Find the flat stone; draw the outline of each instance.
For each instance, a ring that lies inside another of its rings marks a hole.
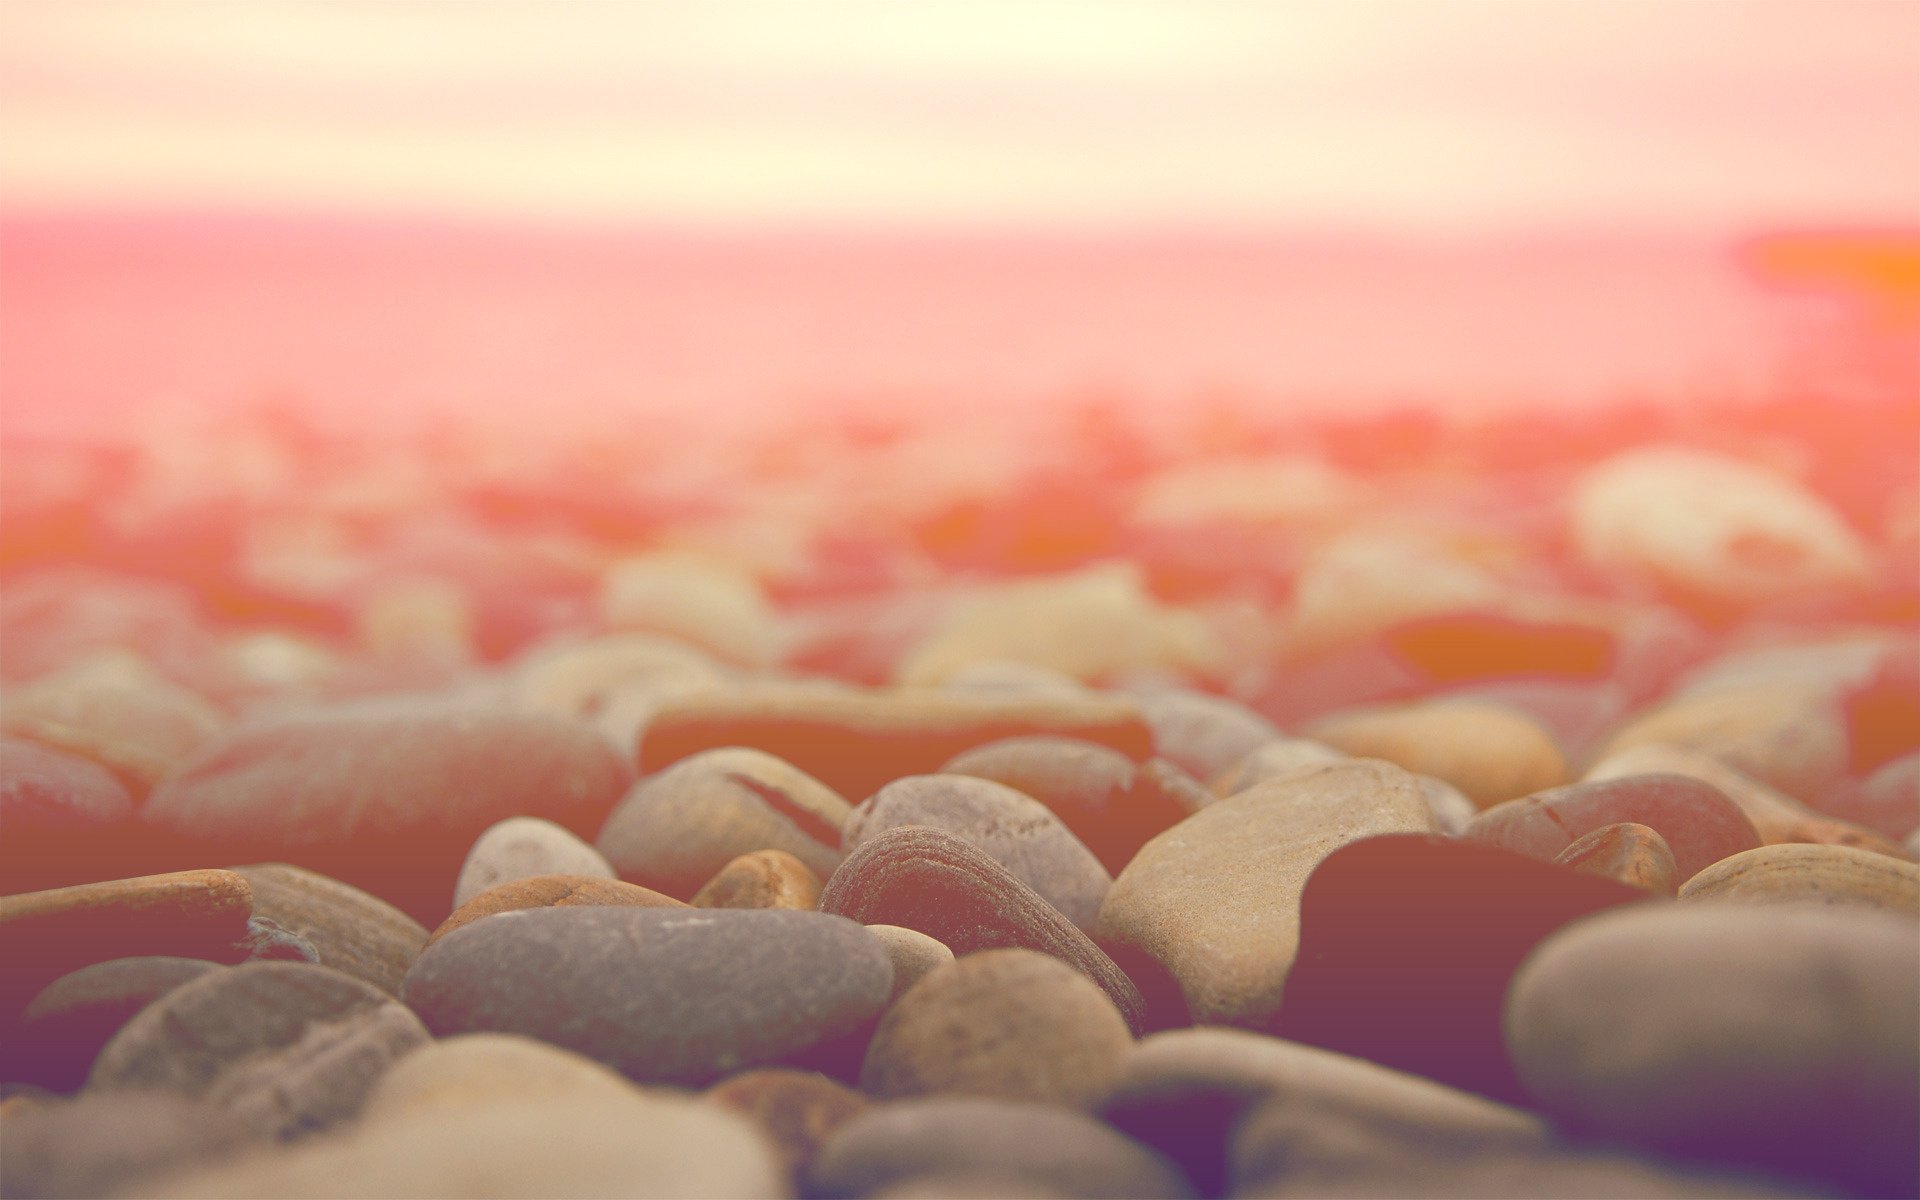
[[[142,657],[129,651],[104,651],[10,690],[0,706],[0,730],[90,759],[106,768],[137,794],[143,794],[222,732],[228,718],[206,698],[164,676]]]
[[[1708,755],[1777,790],[1803,800],[1823,794],[1845,776],[1849,765],[1849,730],[1838,699],[1829,687],[1797,679],[1764,678],[1749,683],[1680,694],[1630,719],[1612,734],[1596,757],[1603,759],[1638,746],[1652,744],[1679,746]]]
[[[1300,894],[1315,866],[1340,845],[1381,833],[1432,831],[1432,817],[1414,777],[1385,762],[1357,761],[1328,766],[1314,773],[1259,786],[1208,807],[1148,842],[1115,882],[1100,913],[1099,936],[1114,944],[1130,947],[1160,963],[1178,983],[1195,1023],[1257,1025],[1276,1012],[1298,947]]]
[[[1416,773],[1430,775],[1451,784],[1483,808],[1565,783],[1570,776],[1563,752],[1543,725],[1509,706],[1483,701],[1450,698],[1409,704],[1350,710],[1325,716],[1303,728],[1302,734],[1352,756],[1383,759]]]
[[[468,1033],[435,1040],[406,1054],[383,1073],[367,1096],[360,1117],[362,1122],[384,1121],[416,1112],[453,1112],[511,1101],[550,1098],[559,1102],[601,1094],[615,1100],[641,1095],[639,1088],[620,1073],[595,1060],[544,1041],[503,1033]]]
[[[154,1182],[170,1175],[241,1154],[258,1145],[260,1136],[240,1119],[205,1102],[162,1092],[90,1093],[71,1101],[52,1102],[3,1116],[5,1153],[0,1155],[0,1196],[79,1200],[111,1195],[144,1194]]]
[[[88,1090],[157,1089],[206,1100],[239,1117],[264,1136],[290,1139],[328,1128],[354,1116],[374,1083],[391,1062],[428,1041],[428,1032],[409,1009],[372,985],[325,967],[302,963],[260,962],[214,972],[174,988],[140,1011],[102,1048],[89,1077]]]
[[[1177,1162],[1204,1196],[1265,1182],[1287,1166],[1349,1169],[1411,1159],[1545,1145],[1551,1136],[1538,1117],[1421,1078],[1330,1051],[1238,1029],[1206,1027],[1158,1033],[1137,1043],[1098,1112],[1108,1123]],[[1258,1129],[1247,1129],[1246,1120],[1254,1112],[1265,1112]]]
[[[854,808],[842,830],[842,845],[851,852],[874,836],[905,825],[941,829],[971,843],[1001,864],[1081,928],[1091,930],[1112,880],[1097,858],[1044,804],[1008,786],[965,775],[916,775],[893,781]]]
[[[1883,854],[1841,846],[1802,844],[1785,844],[1759,847],[1718,861],[1689,878],[1679,889],[1679,898],[1687,901],[1786,902],[1875,908],[1911,920],[1920,919],[1920,864],[1899,861]]]
[[[173,1178],[152,1194],[159,1200],[278,1200],[321,1196],[355,1200],[439,1200],[452,1196],[485,1196],[503,1200],[674,1200],[685,1197],[781,1197],[791,1195],[772,1148],[750,1122],[717,1106],[661,1091],[614,1099],[597,1091],[577,1096],[550,1095],[449,1110],[429,1109],[357,1126],[343,1134]]]
[[[899,1182],[933,1174],[987,1172],[1036,1182],[1075,1198],[1128,1197],[1185,1197],[1194,1194],[1184,1177],[1160,1156],[1087,1115],[1057,1105],[970,1096],[942,1096],[898,1101],[875,1107],[841,1126],[822,1147],[806,1179],[809,1195],[866,1196]]]
[[[1610,824],[1633,823],[1647,826],[1658,832],[1670,848],[1679,878],[1685,879],[1713,862],[1761,844],[1753,824],[1727,796],[1711,785],[1680,774],[1631,775],[1568,785],[1487,809],[1467,828],[1466,839],[1498,846],[1550,862],[1580,838]]]
[[[314,950],[314,961],[370,983],[397,996],[402,978],[426,942],[427,930],[401,910],[366,891],[313,871],[283,863],[265,863],[233,868],[253,886],[252,912],[255,918],[266,918]]]
[[[516,815],[545,816],[581,834],[597,828],[630,778],[626,766],[587,725],[561,718],[450,702],[389,699],[276,718],[241,727],[215,743],[156,789],[141,815],[153,833],[180,842],[178,853],[221,861],[285,860],[366,889],[429,926],[445,916],[462,860],[474,839],[499,820]]]
[[[870,839],[850,856],[823,889],[819,910],[846,916],[865,924],[899,925],[935,937],[958,957],[996,948],[1025,948],[1054,956],[1088,976],[1104,990],[1134,1030],[1142,1029],[1147,1016],[1145,1001],[1131,979],[1086,934],[1001,865],[963,839],[935,829],[905,825]]]
[[[1266,1184],[1234,1193],[1248,1200],[1400,1200],[1412,1196],[1449,1200],[1595,1200],[1790,1200],[1804,1200],[1806,1189],[1782,1182],[1717,1171],[1692,1169],[1624,1154],[1550,1148],[1544,1151],[1476,1154],[1455,1159],[1427,1159],[1409,1163],[1394,1163],[1333,1175],[1311,1172],[1281,1175]]]
[[[1659,832],[1646,825],[1624,822],[1603,826],[1579,837],[1555,857],[1554,863],[1582,872],[1612,879],[1663,896],[1672,896],[1678,888],[1677,869],[1671,849]]]
[[[709,910],[579,907],[531,909],[497,915],[454,931],[430,945],[409,973],[403,995],[437,1035],[490,1030],[537,1037],[608,1063],[637,1080],[699,1086],[745,1067],[775,1064],[855,1030],[878,1013],[891,991],[891,966],[883,947],[855,923],[823,914],[777,910]]]
[[[1126,1021],[1099,987],[1075,969],[1050,956],[1026,949],[997,949],[973,953],[933,970],[886,1011],[871,1041],[861,1075],[862,1090],[885,1099],[949,1092],[1041,1101],[1088,1109],[1106,1095],[1134,1041]]]
[[[612,866],[594,847],[564,827],[538,817],[511,817],[488,828],[472,845],[458,875],[454,889],[452,907],[456,910],[476,895],[504,883],[537,876],[560,874],[614,879],[619,876]]]
[[[182,984],[220,968],[220,964],[202,959],[166,956],[147,956],[116,959],[87,966],[54,980],[29,1003],[7,1041],[5,1077],[67,1093],[83,1085],[99,1051],[125,1023],[154,1000]]]
[[[595,843],[622,878],[686,900],[735,857],[763,849],[778,849],[793,855],[821,877],[829,876],[841,860],[840,832],[850,810],[841,796],[817,779],[769,753],[742,747],[730,747],[693,754],[638,782],[610,814]]]
[[[1909,1195],[1920,1189],[1913,1134],[1920,1121],[1920,945],[1911,920],[1861,909],[1681,904],[1637,906],[1578,923],[1543,944],[1513,980],[1505,1026],[1513,1060],[1537,1108],[1572,1134],[1739,1167],[1782,1170],[1865,1195]]]
[[[890,1005],[934,968],[955,960],[954,952],[940,941],[917,930],[886,924],[869,924],[866,929],[881,942],[893,964],[894,970],[893,992],[888,1001]]]
[[[1153,735],[1154,755],[1169,761],[1198,780],[1209,780],[1266,744],[1281,739],[1283,734],[1266,718],[1243,705],[1226,698],[1177,689],[1163,688],[1135,692],[1135,700]]]
[[[792,855],[780,850],[761,850],[737,857],[724,866],[692,897],[691,906],[714,908],[776,908],[810,910],[816,909],[823,882],[807,865]]]
[[[529,708],[585,719],[630,687],[720,689],[727,678],[706,652],[685,641],[664,635],[630,631],[543,645],[519,657],[512,670],[512,690],[517,703]]]
[[[552,907],[593,907],[684,908],[689,906],[667,895],[623,881],[571,875],[551,875],[511,881],[475,896],[438,926],[425,942],[431,946],[455,930],[500,913]]]
[[[642,732],[638,755],[644,770],[657,770],[704,751],[731,746],[753,747],[784,760],[844,796],[868,796],[896,778],[933,772],[962,751],[1013,736],[1062,735],[1110,746],[1137,761],[1151,755],[1151,734],[1131,701],[1091,694],[1083,697],[1038,696],[917,689],[865,690],[787,685],[740,687],[720,696],[687,698],[661,707]]]
[[[1099,860],[1110,873],[1120,871],[1147,840],[1208,803],[1214,798],[1186,773],[1162,758],[1139,764],[1113,748],[1067,737],[1034,736],[1004,739],[963,752],[941,766],[941,773],[973,776],[1012,787],[1045,805]]]
[[[247,956],[239,944],[247,936],[253,893],[247,879],[226,870],[196,870],[86,884],[53,890],[0,897],[0,960],[8,964],[0,986],[0,1015],[17,1013],[34,995],[57,978],[86,965],[118,958],[163,955],[237,962]]]
[[[64,886],[130,871],[138,849],[133,840],[134,804],[129,791],[106,768],[86,758],[21,738],[0,736],[0,830],[0,877],[12,891],[34,891]]]
[[[1575,920],[1618,905],[1654,901],[1641,889],[1479,844],[1435,837],[1389,836],[1358,841],[1334,851],[1314,870],[1301,898],[1300,952],[1272,1031],[1287,1038],[1353,1055],[1509,1103],[1525,1098],[1505,1053],[1501,1029],[1502,1004],[1513,974],[1542,939]]]
[[[823,1143],[842,1125],[872,1107],[866,1096],[817,1072],[765,1067],[735,1075],[707,1090],[705,1098],[739,1113],[755,1123],[776,1149],[790,1178],[799,1179],[806,1174]]]

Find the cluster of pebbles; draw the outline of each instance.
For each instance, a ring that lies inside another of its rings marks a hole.
[[[1314,1197],[1912,1196],[1920,1192],[1920,651],[1912,586],[1899,581],[1917,532],[1866,528],[1784,474],[1728,457],[1675,447],[1637,449],[1504,514],[1470,488],[1442,522],[1431,493],[1391,491],[1307,457],[1227,462],[1158,472],[1118,517],[1132,554],[1015,572],[1047,514],[1028,512],[998,550],[997,574],[934,570],[883,528],[859,539],[811,542],[799,564],[765,551],[767,528],[691,515],[637,553],[598,532],[560,552],[549,529],[496,528],[497,549],[433,555],[401,541],[407,571],[345,571],[338,510],[279,508],[219,596],[244,614],[190,612],[181,592],[214,570],[183,560],[179,584],[29,563],[9,565],[0,753],[0,1196]],[[1209,553],[1271,551],[1275,587],[1236,590],[1202,568]],[[564,558],[592,584],[495,601]],[[951,512],[914,528],[984,557],[978,509],[964,539]]]

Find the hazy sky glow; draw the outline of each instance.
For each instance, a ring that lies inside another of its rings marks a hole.
[[[984,2],[766,3],[88,3],[12,0],[0,7],[0,197],[13,206],[198,204],[598,219],[1033,224],[1349,224],[1442,229],[1576,223],[1735,229],[1791,223],[1911,222],[1920,210],[1920,4],[1907,0],[1647,0],[1385,0],[1281,4]]]

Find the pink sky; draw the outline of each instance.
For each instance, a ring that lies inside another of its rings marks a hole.
[[[1448,231],[1573,224],[1736,230],[1793,223],[1912,223],[1920,213],[1920,4],[1909,0],[1617,0],[1088,3],[1018,0],[653,4],[471,3],[97,3],[12,0],[0,7],[0,198],[15,208],[178,205],[763,224],[794,220],[919,225],[1351,225]]]

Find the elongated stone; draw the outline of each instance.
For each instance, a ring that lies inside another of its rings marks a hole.
[[[930,935],[961,956],[989,949],[1018,947],[1053,955],[1086,975],[1103,989],[1136,1032],[1146,1020],[1146,1003],[1135,984],[1087,935],[1010,872],[966,841],[938,830],[904,825],[872,839],[848,857],[823,890],[819,910],[846,916],[865,924],[898,925]]]
[[[484,918],[506,912],[552,907],[601,907],[680,908],[688,907],[685,903],[655,891],[622,881],[570,875],[550,875],[512,881],[479,894],[453,913],[433,931],[426,944],[431,945],[450,933]]]
[[[1645,825],[1624,822],[1604,826],[1578,838],[1554,859],[1555,863],[1582,872],[1612,879],[1659,895],[1673,895],[1677,887],[1677,870],[1671,850],[1659,832]]]
[[[366,891],[313,871],[283,863],[267,863],[234,868],[253,888],[252,912],[256,918],[267,918],[314,949],[316,962],[364,980],[396,996],[403,976],[426,942],[427,930],[401,910]]]
[[[85,1080],[102,1046],[139,1011],[167,992],[221,966],[204,959],[164,956],[150,956],[116,959],[90,965],[54,980],[27,1005],[6,1049],[6,1077],[62,1091],[76,1090]]]
[[[1569,776],[1563,753],[1547,730],[1533,719],[1506,705],[1478,700],[1450,698],[1404,705],[1367,708],[1331,714],[1305,727],[1303,734],[1349,755],[1383,759],[1416,773],[1434,776],[1454,786],[1483,808],[1565,783]]]
[[[1678,891],[1682,901],[1794,902],[1873,908],[1912,920],[1920,917],[1920,865],[1849,847],[1807,844],[1783,844],[1759,847],[1716,862],[1688,879]]]
[[[1042,734],[1075,737],[1113,747],[1138,762],[1152,754],[1151,734],[1132,703],[1107,697],[1040,697],[915,689],[867,690],[768,686],[739,689],[719,696],[686,698],[664,705],[642,732],[638,754],[644,770],[655,771],[703,751],[729,746],[752,747],[774,755],[825,783],[843,796],[868,796],[893,779],[932,772],[960,752],[1008,737]]]
[[[1298,947],[1301,891],[1318,862],[1341,845],[1377,834],[1434,830],[1430,810],[1415,778],[1391,764],[1358,759],[1280,782],[1261,785],[1208,807],[1148,842],[1116,881],[1100,914],[1099,935],[1159,961],[1178,983],[1196,1023],[1256,1025],[1276,1013]]]
[[[1467,829],[1464,837],[1551,861],[1582,837],[1608,824],[1635,823],[1655,829],[1669,846],[1680,878],[1685,878],[1720,859],[1761,844],[1758,832],[1735,804],[1715,787],[1685,776],[1666,774],[1631,776],[1585,782],[1543,792],[1484,811]]]

